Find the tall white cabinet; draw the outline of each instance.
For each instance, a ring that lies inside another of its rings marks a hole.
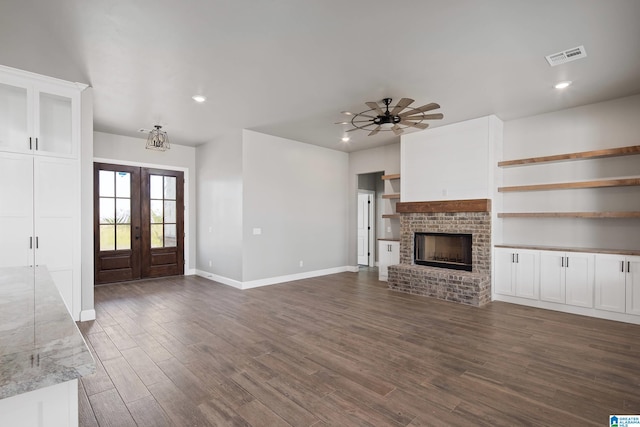
[[[80,107],[81,93],[85,86],[0,66],[0,242],[0,267],[45,265],[50,272],[73,318],[78,321],[81,309],[80,197],[80,142],[81,128]]]

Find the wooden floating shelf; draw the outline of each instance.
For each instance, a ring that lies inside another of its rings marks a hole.
[[[399,193],[397,194],[383,194],[382,197],[384,199],[400,199],[400,195]]]
[[[640,212],[635,212],[630,211],[626,212],[532,212],[510,213],[498,213],[498,218],[640,218]]]
[[[400,214],[384,214],[383,213],[382,218],[393,219],[398,219],[400,218]]]
[[[556,155],[529,158],[517,159],[498,162],[498,167],[504,167],[526,165],[547,163],[571,160],[596,159],[601,158],[624,156],[635,155],[640,154],[640,145],[632,146],[608,149],[571,153]]]
[[[400,174],[390,174],[388,175],[384,175],[382,176],[382,180],[387,180],[400,179]]]
[[[622,179],[613,179],[589,181],[560,183],[514,186],[501,187],[497,188],[499,192],[513,192],[536,191],[568,189],[593,188],[629,186],[636,186],[640,185],[640,178],[626,178]]]
[[[396,211],[400,213],[449,213],[472,212],[491,212],[491,199],[470,199],[468,200],[436,201],[412,202],[401,202],[396,204]]]

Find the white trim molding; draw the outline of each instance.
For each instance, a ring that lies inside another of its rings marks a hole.
[[[288,275],[280,276],[243,282],[221,276],[201,270],[196,270],[196,274],[201,277],[243,290],[259,287],[282,283],[310,278],[345,272],[359,272],[359,266],[341,266],[343,267],[338,267]]]
[[[96,318],[96,313],[95,309],[92,309],[88,310],[82,310],[80,313],[80,319],[79,319],[81,322],[95,320]]]

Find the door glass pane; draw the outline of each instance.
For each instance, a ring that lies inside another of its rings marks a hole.
[[[130,225],[125,225],[118,224],[116,227],[116,249],[121,250],[126,250],[131,249],[131,232]]]
[[[103,251],[111,250],[115,250],[115,225],[100,225],[100,250]]]
[[[151,246],[152,248],[156,248],[163,247],[163,224],[151,224]]]
[[[0,84],[0,148],[5,149],[23,150],[25,151],[29,149],[28,143],[27,124],[27,90],[23,88]]]
[[[162,223],[163,221],[163,201],[161,200],[151,200],[150,203],[150,209],[151,223]]]
[[[114,188],[114,171],[109,171],[99,170],[99,197],[112,197],[115,195]]]
[[[115,223],[115,200],[112,198],[105,198],[101,197],[99,201],[100,205],[99,217],[99,222],[102,224],[106,223],[111,224]]]
[[[176,224],[165,224],[165,228],[164,229],[165,233],[164,240],[164,246],[167,247],[175,247],[177,242],[176,235]]]
[[[130,190],[131,174],[127,172],[117,172],[115,179],[116,191],[115,196],[122,198],[130,198]]]
[[[40,118],[39,141],[39,150],[53,152],[63,154],[71,154],[72,142],[71,98],[45,93],[40,93]]]
[[[116,201],[116,223],[121,224],[127,224],[131,222],[130,199],[122,199],[118,198]]]
[[[164,222],[169,223],[176,223],[176,202],[174,201],[164,201]]]
[[[165,199],[174,200],[176,199],[176,179],[175,177],[165,176],[164,179],[164,197]]]
[[[163,177],[158,175],[150,175],[150,199],[163,199]]]

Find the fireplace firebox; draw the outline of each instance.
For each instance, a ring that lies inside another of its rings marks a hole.
[[[472,234],[437,233],[417,232],[414,235],[414,263],[420,265],[431,266],[445,268],[468,271],[472,271]]]

